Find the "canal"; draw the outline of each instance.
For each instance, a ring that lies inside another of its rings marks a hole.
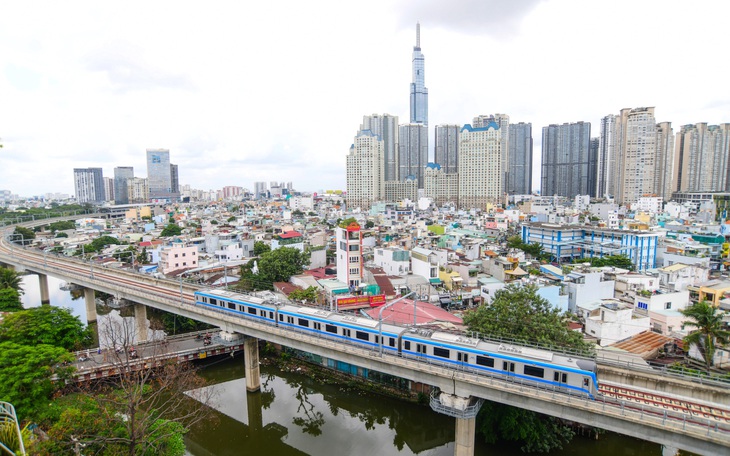
[[[214,419],[185,435],[188,454],[195,456],[262,454],[269,456],[322,455],[398,455],[445,456],[454,454],[454,419],[431,411],[429,407],[366,392],[355,391],[345,387],[322,384],[295,370],[290,372],[269,366],[261,366],[262,388],[258,393],[246,393],[243,358],[239,356],[210,360],[201,365],[201,373],[216,392]],[[598,440],[577,437],[564,449],[549,454],[560,456],[575,456],[589,454],[593,456],[658,456],[662,454],[661,446],[652,443],[612,433],[603,433]],[[86,323],[85,299],[73,299],[71,292],[60,290],[61,280],[49,277],[50,304],[69,308]],[[503,444],[487,445],[477,436],[475,456],[503,456],[521,453],[518,445]],[[24,307],[36,307],[41,302],[37,275],[23,276],[24,295],[22,299]],[[98,308],[100,322],[104,318],[124,318],[116,310],[108,311]]]

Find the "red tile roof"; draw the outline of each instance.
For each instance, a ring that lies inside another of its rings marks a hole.
[[[278,235],[281,239],[287,239],[299,237],[302,237],[302,234],[296,231],[287,231],[289,232],[282,233]]]
[[[453,315],[440,307],[429,303],[419,301],[416,305],[416,325],[423,325],[438,322],[448,322],[457,325],[463,325],[462,319]],[[394,304],[390,307],[384,310],[382,316],[384,322],[405,325],[412,325],[414,320],[414,306],[413,301],[409,299],[405,299]],[[377,320],[381,308],[378,307],[365,311],[370,317]]]

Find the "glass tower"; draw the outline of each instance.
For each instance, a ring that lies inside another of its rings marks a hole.
[[[420,23],[417,23],[417,36],[416,45],[413,49],[412,64],[412,82],[410,86],[410,123],[415,124],[415,123],[428,125],[428,90],[425,86],[425,72],[424,57],[421,52],[420,43]]]

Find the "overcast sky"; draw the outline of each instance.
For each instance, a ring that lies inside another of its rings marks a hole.
[[[364,114],[381,113],[399,115],[401,124],[409,121],[409,88],[416,21],[420,21],[430,124],[467,124],[478,114],[508,113],[512,122],[532,122],[537,163],[543,125],[589,120],[593,136],[599,136],[599,118],[627,107],[655,106],[657,121],[671,121],[676,132],[681,124],[730,122],[728,1],[537,1],[527,0],[373,1],[279,1],[274,2],[96,1],[5,1],[0,11],[0,151],[0,187],[28,197],[52,191],[73,194],[73,167],[99,167],[111,178],[115,166],[134,166],[136,176],[146,177],[145,148],[170,148],[172,162],[179,165],[180,183],[205,190],[236,184],[251,189],[254,181],[292,181],[297,190],[345,189],[345,158]]]

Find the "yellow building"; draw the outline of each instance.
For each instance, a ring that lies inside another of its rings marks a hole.
[[[724,299],[725,293],[730,293],[730,281],[712,280],[698,287],[688,287],[692,296],[697,292],[698,301],[702,301],[704,300],[710,302],[715,307],[719,307],[720,300]]]

